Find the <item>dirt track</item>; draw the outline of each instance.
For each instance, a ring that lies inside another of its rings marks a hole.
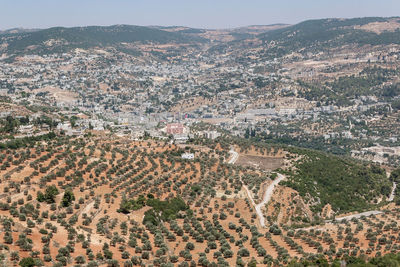
[[[262,209],[270,200],[273,194],[275,188],[279,183],[280,182],[285,179],[284,175],[278,173],[277,175],[278,175],[276,179],[272,181],[272,183],[266,188],[263,199],[259,204],[255,204],[255,203],[250,191],[246,185],[242,182],[243,186],[245,189],[250,200],[255,208],[257,214],[259,218],[261,227],[265,227],[265,218],[263,214]],[[230,164],[235,164],[239,157],[238,153],[232,149],[229,152],[232,156],[228,162]]]

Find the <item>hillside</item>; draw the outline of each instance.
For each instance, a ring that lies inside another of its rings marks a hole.
[[[170,32],[148,27],[124,25],[116,25],[104,27],[99,26],[79,27],[68,28],[58,27],[31,32],[26,32],[11,34],[5,34],[0,37],[0,47],[3,47],[3,51],[9,54],[16,53],[35,53],[39,54],[59,52],[64,52],[74,48],[83,48],[98,47],[115,46],[117,47],[123,43],[132,43],[139,42],[144,43],[151,42],[164,44],[167,43],[183,43],[200,42],[204,40],[200,38],[190,38],[180,33]]]
[[[400,44],[400,18],[357,18],[353,19],[332,19],[310,20],[295,25],[261,34],[257,37],[261,40],[268,43],[273,43],[275,48],[282,53],[288,53],[304,49],[309,52],[313,52],[329,48],[333,48],[341,46],[354,44],[359,46],[368,45],[377,45]]]
[[[0,29],[0,35],[5,34],[15,34],[31,32],[39,31],[41,29],[33,29],[17,28],[13,28],[11,29],[3,30],[2,32]]]
[[[220,141],[223,147],[233,143],[240,144],[239,158],[235,164],[251,169],[256,166],[260,169],[277,171],[285,174],[287,178],[279,184],[282,186],[293,189],[311,210],[315,216],[319,216],[326,205],[330,206],[334,214],[338,215],[350,212],[363,211],[375,209],[386,203],[392,188],[392,183],[386,175],[385,170],[377,165],[363,163],[348,157],[341,157],[314,150],[276,144],[268,144],[252,139],[247,140],[239,139],[221,139]],[[251,180],[249,188],[253,188],[258,196],[264,180]]]
[[[292,188],[298,192],[304,199],[314,212],[321,212],[325,205],[329,204],[335,212],[342,213],[367,210],[373,208],[382,196],[388,197],[391,190],[391,183],[387,177],[383,169],[373,165],[369,166],[358,163],[350,159],[346,159],[326,154],[321,152],[302,150],[296,150],[304,157],[294,164],[294,169],[290,172],[288,181],[281,183],[284,185]]]
[[[350,254],[347,248],[372,235],[379,239],[379,244],[384,244],[385,234],[366,231],[362,224],[367,224],[374,229],[385,226],[385,231],[395,230],[390,221],[396,220],[394,210],[390,215],[351,221],[346,229],[346,241],[342,241],[343,224],[319,226],[323,231],[296,229],[289,225],[275,224],[269,220],[266,229],[258,224],[259,219],[244,187],[248,186],[254,194],[274,177],[252,167],[245,168],[224,163],[229,154],[222,147],[230,146],[226,142],[195,145],[178,146],[154,140],[134,141],[112,137],[87,135],[83,138],[72,138],[54,136],[17,148],[1,148],[0,165],[2,188],[0,203],[2,251],[0,261],[8,267],[23,258],[49,266],[56,264],[68,265],[90,263],[89,266],[126,264],[133,265],[158,266],[165,262],[175,267],[184,262],[196,265],[207,266],[211,264],[222,266],[245,265],[254,260],[261,264],[287,265],[291,260],[299,257],[312,260],[323,252],[340,258]],[[278,156],[282,154],[274,147],[258,144],[255,148],[238,139],[238,149],[245,154]],[[382,246],[363,242],[360,246],[374,256],[384,251]],[[186,149],[195,153],[195,160],[183,160],[180,156]],[[310,172],[328,173],[331,166],[322,164],[320,168],[310,168]],[[284,195],[274,207],[277,211],[285,209],[285,199],[291,195]],[[280,185],[274,194],[274,198],[285,188]],[[400,246],[395,245],[391,251],[399,252]],[[361,255],[360,250],[352,251],[353,256]],[[350,196],[351,191],[341,190]],[[354,178],[353,182],[362,183]]]
[[[266,25],[256,25],[230,29],[201,29],[177,26],[151,26],[147,27],[126,25],[76,27],[70,28],[58,27],[40,30],[11,29],[0,33],[0,51],[10,54],[27,52],[41,54],[67,51],[73,48],[83,48],[113,46],[118,47],[125,43],[133,43],[137,42],[146,43],[152,42],[161,44],[174,43],[195,43],[199,44],[211,40],[215,40],[219,43],[214,49],[219,49],[218,45],[237,47],[247,46],[249,41],[255,40],[262,41],[267,47],[269,55],[280,56],[294,52],[315,52],[327,49],[336,48],[347,45],[377,45],[400,44],[400,18],[356,18],[354,19],[326,19],[305,21],[295,25],[280,24]]]

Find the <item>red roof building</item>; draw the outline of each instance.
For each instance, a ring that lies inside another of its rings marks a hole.
[[[184,132],[184,126],[180,123],[170,123],[172,124],[167,124],[166,129],[167,134],[183,134]]]

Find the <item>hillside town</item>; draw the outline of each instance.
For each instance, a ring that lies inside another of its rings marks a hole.
[[[400,146],[399,129],[395,125],[391,131],[382,131],[377,123],[393,118],[396,124],[396,112],[389,101],[374,94],[358,96],[345,105],[309,100],[304,97],[304,86],[297,81],[301,76],[305,81],[327,79],[326,71],[331,67],[332,59],[327,60],[323,54],[309,58],[295,59],[285,58],[263,61],[257,49],[246,50],[238,57],[249,58],[240,64],[235,63],[234,55],[227,53],[184,51],[165,60],[149,57],[133,57],[109,49],[76,49],[68,53],[44,55],[22,55],[12,62],[3,61],[0,70],[0,95],[16,105],[29,106],[48,106],[57,110],[52,119],[57,123],[56,129],[68,135],[76,136],[83,135],[87,130],[115,132],[118,136],[128,136],[136,140],[146,135],[161,139],[168,138],[182,144],[196,135],[214,139],[226,131],[242,137],[257,133],[270,138],[287,138],[320,143],[345,143],[339,146],[340,153],[345,153],[360,157],[369,153],[375,154],[381,151],[368,150],[371,144],[382,148]],[[378,50],[349,52],[337,56],[343,63],[334,65],[338,69],[351,64],[361,70],[371,64],[388,68],[397,64],[399,52],[395,46]],[[50,130],[43,124],[38,127],[29,122],[19,127],[20,136],[46,133]],[[386,153],[376,161],[395,164],[399,158],[397,153]],[[0,115],[3,119],[10,115],[20,115],[21,110],[3,110]],[[45,115],[39,111],[28,113],[30,122]],[[210,124],[209,129],[195,130],[198,123]],[[381,86],[386,86],[397,82],[390,78]],[[172,125],[181,125],[175,130],[171,130]]]
[[[280,23],[221,29],[180,26],[142,26],[125,24],[0,30],[0,267],[21,266],[131,267],[136,266],[165,267],[251,267],[262,266],[277,267],[400,266],[400,16],[312,19],[294,24]],[[198,13],[207,24],[216,13],[219,21],[238,5],[242,7],[238,14],[253,8],[252,16],[261,11],[263,18],[273,5],[226,1],[223,14],[214,8],[222,1],[213,1],[206,17],[200,10],[206,2],[186,1],[181,7],[187,20],[190,13]],[[93,11],[106,3],[98,0],[95,5],[71,0],[41,7],[39,0],[30,6],[37,16],[48,10],[64,13],[71,20],[81,12],[93,13],[86,20],[101,17]],[[144,15],[154,22],[154,2],[115,1],[105,11],[109,17],[118,2],[127,9],[119,8],[118,15]],[[26,5],[13,2],[2,6],[3,19]],[[158,0],[156,9],[169,16],[171,7],[182,13],[173,3]],[[316,7],[294,1],[296,8],[284,13],[294,17],[302,5],[313,12]],[[136,12],[151,2],[151,12]],[[41,20],[55,20],[46,14]],[[197,5],[192,11],[185,7]],[[241,22],[235,14],[234,21]]]

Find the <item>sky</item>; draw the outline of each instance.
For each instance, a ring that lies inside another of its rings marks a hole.
[[[0,30],[15,28],[45,28],[57,26],[71,27],[76,26],[125,24],[136,25],[186,26],[198,28],[230,28],[251,25],[265,25],[277,23],[294,24],[308,19],[327,18],[344,18],[374,16],[400,16],[400,0],[0,0]]]

